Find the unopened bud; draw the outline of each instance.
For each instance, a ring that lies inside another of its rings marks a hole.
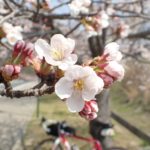
[[[88,115],[88,120],[92,120],[96,118],[97,118],[97,113],[96,112],[92,112],[92,113]]]
[[[123,79],[124,75],[124,70],[123,66],[115,61],[110,61],[106,67],[104,69],[107,73],[107,74],[111,76],[116,80],[121,81]]]
[[[12,54],[13,57],[17,57],[18,55],[22,50],[25,46],[25,42],[22,40],[21,40],[17,42],[14,46]]]
[[[97,117],[98,107],[98,106],[95,100],[90,100],[92,101],[85,102],[84,109],[83,107],[82,111],[79,112],[79,115],[84,118],[88,120],[92,120],[96,118]]]
[[[4,68],[3,66],[1,70],[2,74],[2,75],[5,81],[10,81],[14,79],[18,78],[19,74],[21,71],[21,67],[18,65],[5,65]]]
[[[17,64],[21,64],[21,65],[25,66],[29,63],[27,62],[30,58],[31,60],[33,56],[32,56],[34,48],[34,45],[31,43],[25,43],[25,42],[21,40],[17,42],[14,47],[12,55],[13,58],[12,59],[13,63]]]
[[[102,73],[98,75],[98,76],[102,78],[104,82],[104,87],[107,88],[109,87],[113,84],[114,80],[112,76],[111,78],[111,76],[107,74]]]
[[[98,112],[98,106],[96,100],[91,100],[90,102],[91,108],[93,112]]]

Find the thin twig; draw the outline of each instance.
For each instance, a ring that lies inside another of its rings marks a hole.
[[[52,8],[50,11],[54,11],[54,10],[59,8],[70,3],[70,1],[66,2],[65,2],[58,5]]]
[[[42,80],[41,82],[34,86],[32,89],[40,89],[44,84],[44,82]]]
[[[13,9],[10,4],[7,0],[4,0],[5,4],[12,13]]]
[[[78,24],[73,27],[75,28],[72,28],[69,32],[65,34],[66,37],[77,29],[81,24],[82,23],[78,23]]]

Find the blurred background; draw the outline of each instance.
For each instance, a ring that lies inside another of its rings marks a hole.
[[[115,135],[111,137],[113,145],[125,148],[129,150],[150,150],[150,75],[150,0],[91,0],[90,5],[85,5],[86,1],[76,10],[75,8],[70,6],[73,1],[61,0],[0,0],[0,65],[1,67],[8,62],[12,52],[13,47],[17,40],[23,40],[34,43],[39,37],[50,41],[51,36],[55,34],[60,33],[70,38],[75,39],[76,43],[74,54],[75,52],[78,56],[78,63],[81,64],[86,62],[96,56],[101,55],[106,44],[112,42],[117,42],[120,46],[120,50],[123,55],[122,63],[125,69],[125,78],[120,82],[116,82],[110,89],[109,103],[107,107],[112,113],[111,121],[114,126]],[[3,150],[25,150],[23,149],[32,150],[38,142],[47,137],[40,125],[40,118],[43,116],[53,120],[65,120],[70,124],[76,128],[77,132],[81,135],[90,136],[89,131],[89,122],[80,117],[78,114],[73,114],[68,111],[64,103],[53,94],[39,97],[34,97],[16,98],[12,99],[1,96],[0,99],[0,149]],[[35,85],[39,80],[32,68],[26,67],[20,75],[18,79],[12,81],[12,86],[16,89],[26,89]],[[78,143],[82,150],[87,150],[87,146],[86,143]],[[0,84],[0,91],[4,90],[4,86]]]

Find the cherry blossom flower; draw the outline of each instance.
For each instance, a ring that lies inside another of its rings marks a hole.
[[[88,101],[85,101],[85,103],[84,107],[79,113],[80,116],[88,120],[92,120],[96,118],[97,117],[98,107],[96,100],[92,100]]]
[[[21,66],[17,65],[14,65],[8,64],[6,65],[0,69],[0,70],[2,73],[2,75],[5,81],[10,81],[14,79],[18,78],[19,74],[21,71]]]
[[[109,17],[106,13],[105,11],[101,11],[98,15],[91,17],[86,17],[85,20],[84,18],[82,22],[86,29],[88,33],[88,37],[94,36],[97,35],[101,35],[102,33],[102,29],[107,28],[109,25]]]
[[[109,61],[120,61],[122,59],[122,55],[120,51],[119,50],[119,45],[117,43],[113,42],[108,44],[107,44],[104,49],[104,51],[103,58],[104,56],[106,60]]]
[[[9,44],[14,45],[18,40],[22,40],[23,38],[22,33],[21,35],[21,31],[23,31],[22,27],[20,26],[13,26],[12,24],[5,22],[4,24],[3,22],[2,28],[6,35],[6,38]]]
[[[65,38],[64,36],[60,34],[55,34],[51,39],[51,41],[50,46],[45,40],[41,39],[37,40],[35,44],[35,50],[37,53],[40,59],[44,59],[42,58],[44,57],[47,63],[54,66],[58,66],[60,69],[65,70],[70,66],[75,64],[77,61],[77,56],[76,54],[72,54],[73,51],[75,46],[75,41],[69,38]]]
[[[88,13],[89,12],[89,8],[88,7],[90,6],[91,2],[91,0],[81,0],[83,1],[78,0],[74,0],[68,5],[71,11],[71,15],[74,16],[75,16],[79,15],[80,11],[82,13]]]
[[[68,109],[72,112],[79,112],[83,109],[85,102],[83,101],[88,101],[95,98],[95,95],[99,93],[99,92],[103,90],[104,83],[102,79],[96,75],[96,74],[92,68],[88,67],[84,67],[76,65],[75,65],[71,67],[65,72],[64,77],[63,77],[56,83],[55,87],[55,91],[56,95],[60,97],[61,99],[65,99],[66,97],[66,103],[68,107]]]
[[[104,69],[106,72],[116,80],[121,81],[123,79],[124,75],[124,70],[123,66],[118,63],[119,62],[113,61],[109,61],[107,65]]]

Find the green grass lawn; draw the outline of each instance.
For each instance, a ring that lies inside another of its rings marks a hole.
[[[150,118],[150,113],[146,111],[143,110],[142,106],[138,103],[131,103],[127,102],[127,97],[122,88],[121,87],[120,83],[119,83],[112,87],[110,95],[111,95],[111,109],[122,117],[133,125],[149,135],[150,135],[150,121],[149,116]],[[114,139],[114,141],[120,145],[121,143],[121,145],[130,149],[139,149],[139,147],[143,147],[148,146],[148,143],[140,139],[127,130],[116,122],[114,122],[114,123],[116,127],[116,136]]]
[[[127,97],[123,91],[124,90],[120,88],[121,86],[120,84],[116,84],[111,90],[111,106],[112,110],[124,118],[129,122],[137,127],[146,133],[150,135],[150,112],[146,111],[144,111],[143,107],[137,102],[133,103],[127,102]]]

